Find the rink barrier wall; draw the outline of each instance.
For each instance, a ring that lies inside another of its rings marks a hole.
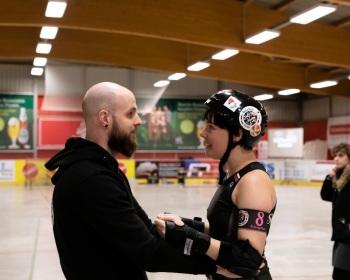
[[[193,185],[200,184],[211,184],[216,185],[218,176],[218,161],[203,159],[191,159],[179,161],[169,160],[144,160],[122,159],[118,160],[120,168],[126,175],[131,184],[147,184],[151,183],[174,184],[178,184],[178,172],[181,167],[185,172],[185,184]],[[278,159],[260,160],[263,165],[275,184],[282,185],[295,185],[320,186],[326,176],[334,166],[334,162],[331,161]],[[51,185],[51,178],[55,172],[48,171],[44,165],[47,159],[29,159],[19,160],[0,160],[0,186],[16,186]]]

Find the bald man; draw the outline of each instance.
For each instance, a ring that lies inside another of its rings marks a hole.
[[[86,139],[77,137],[68,139],[64,148],[44,165],[50,170],[59,169],[52,178],[52,182],[55,186],[52,201],[52,217],[54,236],[60,259],[61,266],[66,279],[73,280],[79,279],[84,280],[94,279],[103,280],[116,279],[129,280],[142,280],[147,279],[146,271],[155,272],[174,272],[194,274],[224,274],[229,272],[221,268],[217,268],[214,262],[204,255],[189,257],[182,254],[181,250],[171,246],[160,238],[155,226],[133,196],[127,179],[118,166],[118,161],[114,158],[120,153],[129,157],[135,152],[137,147],[136,138],[137,127],[142,123],[137,111],[136,101],[133,92],[119,85],[107,82],[103,82],[93,86],[87,91],[82,104],[83,113],[86,124]]]
[[[82,105],[83,112],[86,125],[86,139],[96,143],[109,152],[114,157],[120,153],[130,158],[137,148],[136,137],[136,132],[137,126],[141,125],[142,121],[137,113],[137,107],[135,97],[131,91],[119,85],[112,83],[104,82],[96,85],[89,89],[84,97]]]

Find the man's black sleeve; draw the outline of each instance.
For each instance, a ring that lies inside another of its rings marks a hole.
[[[86,182],[77,195],[77,203],[84,220],[105,240],[115,248],[116,252],[136,265],[143,270],[155,272],[175,272],[191,274],[215,274],[216,268],[215,263],[208,257],[197,255],[190,257],[183,255],[181,249],[172,246],[161,239],[154,232],[155,228],[146,214],[139,205],[127,187],[109,176],[102,175],[92,177]]]

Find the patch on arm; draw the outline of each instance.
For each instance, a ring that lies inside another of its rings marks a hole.
[[[270,226],[271,221],[273,214],[272,214],[262,211],[250,209],[240,209],[239,212],[238,227],[260,231],[267,233]]]

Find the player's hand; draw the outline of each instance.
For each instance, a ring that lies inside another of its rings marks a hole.
[[[216,274],[219,274],[224,276],[228,278],[234,278],[232,279],[238,278],[238,279],[243,277],[236,274],[234,274],[230,272],[226,269],[219,266],[217,266],[217,269]]]

